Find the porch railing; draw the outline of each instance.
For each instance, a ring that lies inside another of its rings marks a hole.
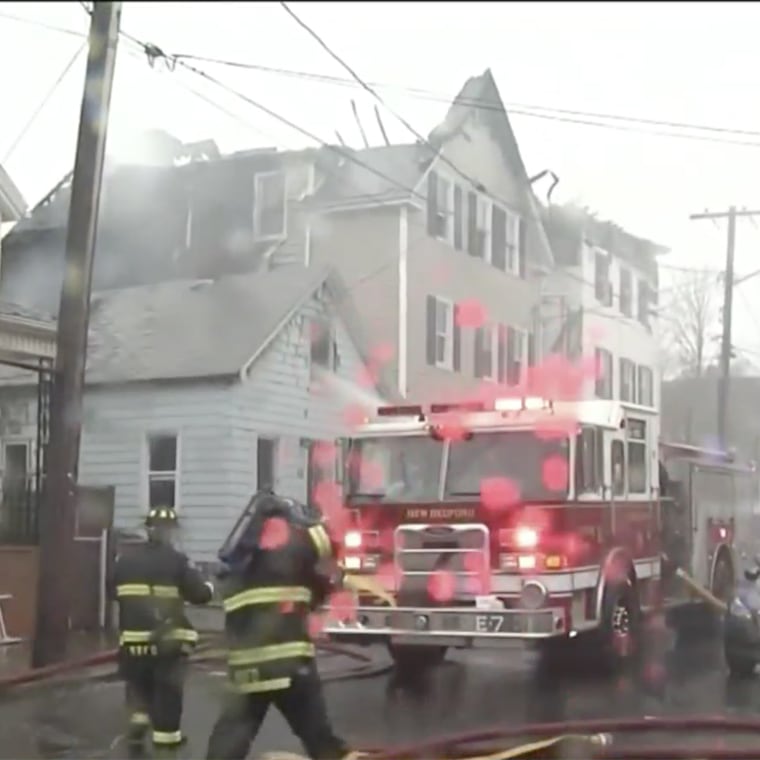
[[[41,495],[38,491],[35,475],[31,475],[24,480],[16,482],[6,481],[0,484],[0,544],[27,545],[37,545],[39,538],[39,519]]]

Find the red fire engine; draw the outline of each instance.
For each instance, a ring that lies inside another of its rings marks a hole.
[[[396,660],[431,664],[444,657],[447,648],[490,647],[516,640],[557,643],[592,630],[602,637],[603,651],[616,664],[634,650],[642,614],[664,600],[667,606],[684,602],[677,584],[670,588],[662,553],[721,595],[729,593],[736,566],[732,544],[741,515],[753,506],[757,493],[754,469],[740,467],[725,456],[687,446],[659,444],[659,417],[653,408],[602,400],[552,403],[538,398],[507,398],[484,404],[381,407],[345,444],[345,501],[352,516],[344,538],[344,564],[348,572],[375,575],[394,594],[396,608],[360,593],[355,611],[334,613],[325,629],[331,638],[356,643],[386,642]]]

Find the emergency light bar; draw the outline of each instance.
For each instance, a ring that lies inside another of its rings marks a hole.
[[[387,416],[412,416],[423,417],[424,415],[423,410],[421,405],[402,405],[398,406],[387,406],[379,407],[377,411],[378,416],[384,417]]]
[[[491,403],[475,401],[471,402],[435,403],[430,405],[428,414],[443,414],[457,411],[474,413],[491,411],[508,412],[554,410],[552,401],[539,397],[515,397],[496,399]],[[379,417],[404,416],[414,416],[424,420],[426,412],[421,405],[380,406],[377,411]]]
[[[553,403],[549,400],[538,397],[524,397],[522,398],[511,398],[495,399],[493,408],[497,411],[530,411],[553,410]]]

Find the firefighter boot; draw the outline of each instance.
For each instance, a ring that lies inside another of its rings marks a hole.
[[[132,760],[140,760],[147,757],[146,749],[145,745],[150,726],[150,720],[148,714],[137,712],[130,716],[126,737],[127,743],[128,757]]]

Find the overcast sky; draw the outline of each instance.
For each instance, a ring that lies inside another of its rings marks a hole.
[[[364,79],[386,85],[379,89],[386,102],[424,135],[440,120],[449,101],[467,78],[491,67],[507,107],[529,173],[549,168],[561,177],[553,201],[579,200],[634,232],[672,248],[665,260],[664,285],[678,266],[723,267],[726,226],[687,220],[690,213],[733,205],[760,208],[760,5],[753,3],[314,3],[291,5]],[[380,143],[371,96],[347,81],[348,75],[275,3],[124,3],[122,30],[168,51],[306,73],[310,76],[241,69],[203,62],[192,64],[325,141],[335,142],[335,131],[356,148],[362,143],[349,104],[355,98],[371,143]],[[83,34],[89,21],[78,2],[0,4],[0,54],[2,93],[0,161],[33,204],[72,166],[85,62],[82,54],[6,161],[7,152],[85,38],[10,19],[14,16]],[[136,128],[162,128],[186,141],[213,138],[224,152],[269,144],[291,149],[315,142],[192,72],[152,67],[127,44],[121,44],[112,108],[110,150],[121,152]],[[759,276],[737,289],[735,343],[760,359],[760,280]],[[755,229],[748,221],[739,224],[736,268],[739,273],[760,269],[760,218]],[[391,140],[406,141],[414,138],[389,112],[381,111]],[[586,114],[604,114],[628,118],[612,120]],[[723,129],[690,129],[665,123]],[[319,77],[337,77],[344,81],[332,84]]]

